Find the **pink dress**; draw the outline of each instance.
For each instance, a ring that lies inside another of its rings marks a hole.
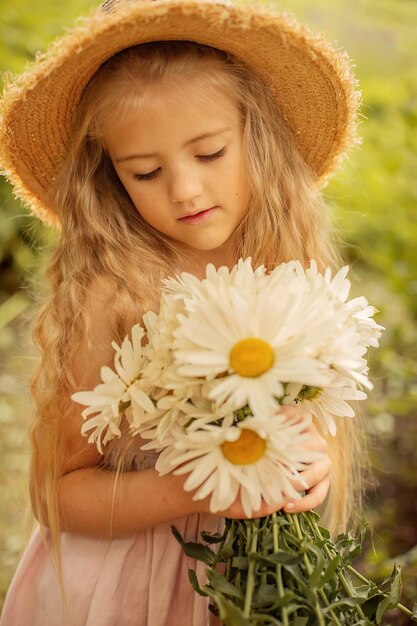
[[[39,530],[35,533],[26,549],[9,589],[0,622],[0,626],[206,626],[220,623],[210,616],[207,599],[194,592],[188,580],[188,567],[195,568],[201,585],[205,582],[205,565],[185,556],[180,545],[171,533],[171,524],[175,525],[186,540],[197,541],[201,531],[219,532],[223,523],[220,517],[206,514],[195,514],[165,523],[130,536],[108,540],[97,539],[66,533],[62,533],[62,563],[66,602],[62,598],[59,582]],[[145,453],[135,453],[133,460],[134,468],[138,470],[154,465],[155,457]],[[46,544],[50,545],[49,532],[45,531]]]

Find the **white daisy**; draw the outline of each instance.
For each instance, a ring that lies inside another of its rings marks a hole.
[[[100,371],[102,383],[96,386],[93,391],[85,391],[74,393],[71,397],[75,402],[88,406],[80,413],[85,421],[81,428],[81,432],[85,437],[91,429],[92,431],[88,439],[88,443],[96,443],[99,452],[103,454],[102,446],[115,437],[122,435],[119,428],[122,414],[120,410],[121,406],[129,404],[129,398],[126,393],[126,385],[112,369],[104,365]],[[88,419],[89,415],[94,415],[94,417]]]
[[[306,426],[306,422],[291,419],[281,413],[272,415],[267,419],[249,418],[235,426],[223,426],[205,425],[199,430],[177,434],[176,442],[164,450],[159,456],[156,467],[161,475],[172,471],[176,474],[189,474],[184,484],[185,490],[190,491],[196,489],[193,499],[203,499],[211,494],[210,511],[215,512],[225,510],[234,502],[240,489],[241,502],[247,516],[261,507],[262,499],[269,503],[278,502],[285,496],[299,499],[300,495],[293,486],[290,479],[296,477],[305,466],[321,457],[319,453],[304,450],[300,447],[309,435],[302,432]]]
[[[221,298],[227,297],[232,286],[245,297],[250,298],[254,296],[267,279],[265,269],[263,265],[253,270],[250,256],[245,261],[241,258],[231,270],[225,265],[217,269],[211,263],[206,266],[206,278],[199,280],[191,274],[184,272],[175,278],[164,279],[164,289],[176,299],[181,299],[187,311],[192,311],[196,303],[215,297]]]
[[[152,423],[143,424],[147,431],[146,437],[141,430],[140,434],[144,438],[153,438],[159,441],[165,440],[169,431],[174,425],[178,425],[183,428],[188,427],[192,430],[204,424],[210,423],[222,418],[224,416],[216,416],[212,409],[212,403],[205,398],[199,399],[197,397],[192,400],[185,398],[179,398],[172,393],[170,393],[157,401],[156,408],[158,413],[154,415]]]
[[[142,342],[145,332],[139,323],[131,328],[131,341],[127,335],[120,346],[116,342],[112,341],[112,346],[115,351],[114,363],[115,369],[120,378],[124,381],[127,387],[139,378],[143,365]]]
[[[81,432],[85,435],[92,430],[88,440],[90,444],[95,442],[99,451],[103,453],[102,446],[115,437],[121,435],[120,425],[124,412],[132,405],[130,414],[136,425],[149,413],[153,414],[155,407],[140,379],[141,371],[145,361],[142,351],[143,328],[138,324],[131,329],[131,340],[126,336],[120,347],[115,341],[111,343],[115,350],[114,363],[115,372],[108,366],[101,367],[100,374],[102,382],[91,391],[83,391],[72,394],[71,399],[88,407],[81,412],[83,418],[86,422],[82,425]],[[95,416],[87,419],[90,415]]]
[[[330,268],[326,268],[324,274],[319,272],[317,264],[315,260],[310,260],[310,266],[305,270],[298,270],[298,274],[300,278],[305,280],[311,290],[318,291],[324,288],[335,303],[340,304],[346,302],[350,291],[351,285],[350,281],[346,278],[349,270],[348,266],[342,267],[332,279],[332,273]]]
[[[334,307],[335,315],[340,321],[332,340],[323,344],[317,356],[321,360],[330,368],[334,370],[343,377],[349,378],[356,383],[372,390],[372,385],[368,378],[368,369],[365,357],[369,345],[377,346],[383,327],[378,325],[371,317],[376,311],[375,307],[370,307],[365,297],[360,297],[349,300],[350,282],[346,277],[348,272],[348,266],[341,268],[332,279],[331,271],[328,267],[323,275],[318,271],[316,261],[310,261],[310,267],[305,271],[298,269],[300,279],[304,277],[309,289],[324,301],[327,297],[330,305]]]
[[[328,382],[330,374],[328,368],[315,358],[317,352],[322,345],[330,340],[337,325],[337,319],[330,307],[314,294],[292,293],[283,285],[273,290],[266,282],[251,299],[245,299],[233,286],[221,298],[215,293],[200,303],[195,303],[194,310],[186,315],[178,315],[180,326],[175,332],[174,357],[178,367],[178,374],[187,378],[205,378],[209,389],[207,396],[220,404],[227,403],[227,410],[235,411],[248,403],[254,414],[267,414],[276,408],[278,398],[282,397],[284,392],[283,383],[290,381],[319,386]]]
[[[333,336],[332,341],[323,345],[317,357],[330,368],[339,376],[349,379],[362,386],[370,390],[374,387],[368,377],[368,366],[365,357],[367,349],[361,339],[357,325],[347,318],[344,324],[341,324]]]
[[[184,305],[180,300],[176,300],[172,295],[162,292],[158,315],[150,310],[142,317],[147,331],[147,336],[148,342],[145,348],[145,354],[147,360],[142,372],[142,376],[148,383],[150,387],[159,387],[162,380],[166,378],[165,374],[166,368],[170,366],[172,362],[172,351],[174,336],[174,332],[178,325],[177,317],[178,313],[184,312]]]
[[[305,275],[312,288],[316,289],[320,288],[321,283],[325,284],[334,300],[336,306],[343,305],[343,309],[345,313],[356,326],[359,333],[358,339],[365,347],[373,346],[378,347],[378,340],[382,333],[384,327],[377,324],[371,317],[377,312],[376,308],[369,305],[365,297],[361,296],[348,301],[351,284],[346,277],[349,269],[348,266],[341,268],[332,279],[330,268],[327,268],[323,277],[318,271],[316,261],[310,261],[310,268],[305,271]]]
[[[347,417],[353,417],[355,414],[353,409],[347,401],[366,399],[366,394],[352,386],[351,381],[340,379],[334,381],[331,385],[324,387],[310,387],[294,383],[288,384],[286,392],[287,394],[284,400],[284,404],[288,404],[297,403],[299,409],[302,416],[307,417],[311,414],[315,415],[318,419],[324,432],[335,436],[336,432],[336,425],[334,420],[334,416]]]
[[[369,305],[367,301],[364,297],[358,297],[348,303],[351,318],[357,328],[359,336],[359,340],[367,347],[371,346],[378,347],[380,338],[385,327],[378,325],[372,317],[372,316],[379,311],[374,307]]]

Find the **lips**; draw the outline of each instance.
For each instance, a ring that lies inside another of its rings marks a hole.
[[[215,207],[210,207],[207,209],[201,209],[196,211],[192,213],[188,213],[184,215],[180,218],[178,219],[181,219],[194,216],[209,210]]]
[[[180,218],[178,218],[182,223],[191,225],[195,225],[202,224],[206,222],[211,219],[212,215],[217,211],[217,207],[215,206],[208,209],[204,209],[193,213],[192,214],[188,214]]]

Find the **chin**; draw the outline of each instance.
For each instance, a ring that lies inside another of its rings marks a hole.
[[[194,250],[197,250],[207,252],[214,251],[221,247],[227,240],[226,238],[225,240],[221,240],[217,242],[213,242],[209,241],[205,242],[197,242],[199,243],[193,242],[187,242],[187,245]]]

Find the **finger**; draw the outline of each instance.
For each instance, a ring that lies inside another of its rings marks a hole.
[[[321,452],[327,452],[328,444],[325,438],[321,436],[313,425],[313,426],[302,432],[311,435],[303,441],[301,447],[305,450],[311,450]]]
[[[330,479],[327,478],[317,484],[311,489],[309,491],[307,495],[298,500],[289,500],[283,507],[285,512],[292,513],[299,513],[305,511],[312,510],[323,503],[327,495],[330,484]]]
[[[280,501],[269,504],[262,500],[261,507],[257,510],[252,510],[249,517],[244,510],[241,499],[239,495],[231,506],[224,510],[216,512],[216,514],[233,519],[254,519],[264,517],[283,508],[285,497]]]
[[[251,512],[249,519],[253,519],[265,517],[283,508],[285,502],[285,498],[280,501],[269,504],[264,501],[263,500],[260,509]],[[243,508],[240,504],[241,510],[241,515],[238,516],[240,517],[248,518],[247,517],[243,510]]]
[[[299,473],[299,478],[292,478],[291,482],[295,489],[299,491],[308,490],[329,476],[332,465],[330,458],[325,455],[322,459],[313,463],[305,470]]]
[[[304,421],[308,424],[310,424],[312,419],[312,415],[310,412],[309,416],[305,415],[296,404],[291,405],[284,405],[280,406],[278,412],[283,413],[289,418],[293,419],[295,422],[299,422]]]

